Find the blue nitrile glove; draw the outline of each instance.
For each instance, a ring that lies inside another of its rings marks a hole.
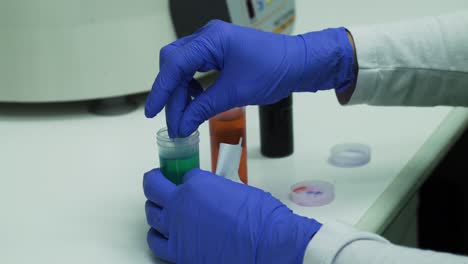
[[[354,65],[353,50],[344,28],[328,29],[296,36],[290,36],[266,32],[213,20],[193,34],[178,40],[161,49],[160,54],[160,69],[146,102],[145,113],[146,117],[154,117],[166,105],[166,119],[170,136],[188,136],[203,122],[216,114],[238,106],[268,104],[276,102],[298,91],[316,91],[334,88],[342,90],[350,86],[354,79]],[[219,79],[204,92],[193,76],[196,71],[204,72],[213,69],[221,71]],[[196,96],[193,102],[190,96]]]
[[[302,263],[306,248],[310,240],[322,225],[316,221],[295,214],[282,203],[268,193],[253,187],[237,183],[203,170],[193,169],[185,175],[183,184],[176,186],[162,175],[158,168],[145,173],[143,186],[145,194],[148,199],[146,206],[147,221],[152,228],[148,231],[147,240],[152,251],[161,258],[172,262],[181,263],[226,264],[233,263],[237,264],[264,263]]]

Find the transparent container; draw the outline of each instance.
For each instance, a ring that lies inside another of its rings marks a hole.
[[[211,156],[212,172],[216,172],[220,143],[224,143],[236,145],[241,141],[242,150],[238,174],[241,181],[246,184],[248,183],[247,166],[247,150],[246,146],[247,142],[246,133],[246,117],[245,108],[235,108],[219,114],[213,117],[209,121],[210,138],[211,148]]]
[[[157,141],[159,153],[160,168],[165,177],[177,185],[181,184],[185,173],[194,168],[199,168],[199,132],[196,131],[186,138],[171,138],[169,137],[167,128],[162,128],[157,133]]]

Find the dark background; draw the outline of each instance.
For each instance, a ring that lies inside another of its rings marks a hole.
[[[429,249],[459,254],[468,255],[468,128],[423,185],[420,192],[420,202],[418,215],[419,221],[419,247],[425,249]]]

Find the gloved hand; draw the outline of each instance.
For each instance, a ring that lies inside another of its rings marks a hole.
[[[256,188],[234,182],[206,171],[194,168],[185,175],[183,184],[176,186],[165,178],[158,168],[145,173],[143,186],[145,194],[148,199],[146,206],[147,221],[152,228],[148,232],[147,239],[149,246],[156,255],[165,260],[178,263],[201,263],[208,264],[215,263],[234,264],[243,263],[302,263],[306,247],[311,239],[321,226],[316,220],[296,215],[282,203],[268,193]]]
[[[344,28],[329,29],[296,36],[290,36],[271,33],[234,25],[217,20],[213,20],[193,34],[178,40],[161,49],[160,54],[160,69],[146,102],[145,113],[146,117],[154,117],[166,105],[166,119],[170,137],[187,136],[197,129],[200,124],[211,117],[234,107],[274,103],[298,91],[316,91],[334,88],[342,90],[350,86],[354,79],[354,65],[353,50]],[[204,72],[210,70],[221,70],[220,78],[204,92],[193,76],[196,71]],[[192,102],[191,95],[196,97]]]

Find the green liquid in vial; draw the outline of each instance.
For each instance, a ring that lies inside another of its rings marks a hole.
[[[190,156],[184,158],[180,158],[174,159],[162,157],[160,155],[160,168],[165,177],[177,185],[181,184],[183,177],[185,173],[194,168],[199,168],[199,154],[198,152]]]

